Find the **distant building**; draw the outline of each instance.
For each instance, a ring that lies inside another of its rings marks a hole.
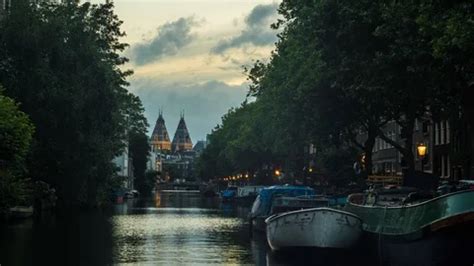
[[[193,145],[190,136],[184,119],[184,115],[182,114],[172,142],[172,151],[173,153],[177,153],[187,151],[189,151],[193,149]]]
[[[128,145],[127,145],[121,155],[117,156],[113,161],[113,163],[117,166],[118,170],[117,171],[117,175],[120,176],[125,177],[124,186],[125,188],[130,189],[134,189],[134,179],[133,168],[132,159],[129,155],[128,150]]]
[[[165,122],[162,115],[162,111],[160,111],[159,116],[156,122],[151,138],[151,143],[152,151],[157,152],[168,152],[168,154],[171,150],[171,144],[169,136],[166,127]]]
[[[207,145],[207,141],[205,140],[201,140],[199,141],[194,145],[193,150],[194,151],[199,155],[200,154],[203,152]]]
[[[148,157],[147,164],[147,170],[152,171],[158,171],[157,158],[157,153],[153,152],[150,152]],[[151,144],[150,145],[151,147]]]
[[[194,148],[182,113],[172,142],[170,142],[169,136],[166,127],[162,112],[160,112],[150,139],[150,145],[152,150],[152,154],[149,159],[148,165],[148,169],[156,171],[160,174],[159,179],[166,181],[177,178],[182,179],[194,178],[193,168],[194,170],[194,162],[197,156],[205,146],[205,142],[199,142]]]

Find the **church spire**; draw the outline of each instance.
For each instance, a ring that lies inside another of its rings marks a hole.
[[[163,111],[160,107],[159,114],[159,115],[154,128],[151,138],[152,149],[155,151],[170,151],[171,149],[171,143],[169,137],[163,117]]]
[[[186,123],[184,119],[184,110],[183,110],[180,115],[180,120],[173,139],[172,144],[172,151],[175,152],[185,151],[192,150],[193,145],[187,128]]]

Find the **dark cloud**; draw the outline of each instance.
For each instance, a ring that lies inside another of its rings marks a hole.
[[[221,120],[221,118],[227,111],[230,107],[237,106],[245,99],[247,88],[245,84],[237,86],[231,86],[219,81],[210,81],[202,84],[182,83],[170,83],[158,82],[153,79],[141,79],[130,82],[134,93],[140,97],[146,110],[145,113],[150,125],[149,132],[153,129],[160,107],[164,109],[164,116],[169,135],[173,137],[179,120],[180,111],[185,109],[185,118],[193,143],[204,138]]]
[[[159,27],[156,33],[152,39],[146,42],[137,44],[132,47],[132,52],[131,56],[134,63],[138,65],[144,65],[160,59],[165,56],[174,55],[179,51],[179,49],[187,45],[196,38],[191,33],[191,28],[198,25],[198,23],[192,16],[187,18],[181,18],[175,21],[169,22]]]
[[[268,27],[268,18],[273,17],[277,14],[277,11],[278,5],[274,3],[275,4],[261,5],[257,5],[246,18],[245,20],[246,24],[252,27],[262,27],[260,26]]]
[[[257,46],[264,46],[272,44],[277,40],[276,32],[271,29],[270,24],[276,19],[278,4],[269,4],[267,5],[257,5],[246,18],[245,21],[245,27],[239,35],[231,38],[230,39],[220,40],[216,46],[211,49],[211,53],[220,54],[228,49],[233,48],[240,47],[246,44],[251,44]]]

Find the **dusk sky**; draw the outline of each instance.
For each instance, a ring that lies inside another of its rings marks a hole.
[[[122,28],[127,34],[123,41],[130,44],[130,48],[124,53],[132,60],[126,67],[134,70],[135,74],[129,79],[131,83],[130,90],[140,97],[146,110],[146,116],[150,125],[150,135],[160,109],[163,109],[166,126],[172,138],[176,129],[180,112],[185,110],[185,117],[193,142],[203,139],[217,124],[230,107],[237,106],[244,100],[247,90],[246,78],[242,66],[251,66],[253,61],[268,59],[276,41],[276,32],[270,28],[270,24],[276,21],[278,2],[269,0],[115,0],[115,9],[120,19],[124,21]],[[94,0],[93,3],[106,2]]]

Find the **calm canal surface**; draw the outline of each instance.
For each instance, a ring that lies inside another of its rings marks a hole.
[[[2,226],[0,237],[0,265],[108,265],[112,264],[131,265],[265,265],[355,265],[352,257],[345,254],[316,254],[311,251],[298,251],[298,253],[276,254],[271,252],[262,233],[250,235],[246,217],[250,208],[229,204],[221,204],[217,198],[203,198],[198,193],[176,192],[159,192],[152,199],[142,200],[130,200],[123,204],[114,206],[114,210],[109,213],[99,212],[87,212],[59,217],[47,217],[39,221],[28,220],[17,224]]]

